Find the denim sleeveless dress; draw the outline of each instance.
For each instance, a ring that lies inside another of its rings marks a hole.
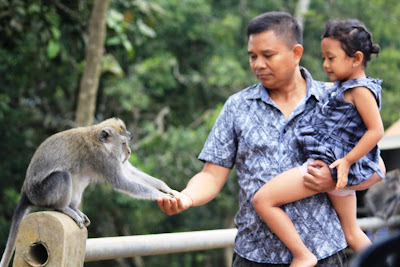
[[[299,123],[298,132],[298,140],[305,153],[306,158],[319,159],[329,164],[333,163],[337,159],[341,158],[348,154],[358,142],[367,130],[362,118],[358,112],[355,106],[344,100],[344,92],[348,89],[361,86],[368,88],[374,94],[379,110],[381,106],[381,87],[382,81],[378,79],[368,78],[358,78],[344,82],[336,82],[327,92],[321,101],[317,103],[314,111],[307,114]],[[370,152],[350,167],[348,179],[348,186],[356,185],[369,178],[376,172],[381,178],[385,177],[379,168],[380,151],[376,145]],[[333,179],[337,180],[336,167],[332,172]]]

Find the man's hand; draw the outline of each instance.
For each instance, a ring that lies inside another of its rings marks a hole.
[[[168,215],[174,215],[179,213],[193,206],[193,201],[190,196],[185,193],[175,193],[173,198],[167,198],[167,197],[160,199],[162,198],[157,198],[157,202],[160,209],[160,210]]]
[[[320,160],[316,160],[313,162],[308,164],[308,172],[304,176],[304,185],[310,189],[321,193],[323,192],[327,192],[331,191],[335,189],[335,182],[332,178],[331,172],[329,166],[324,162]]]

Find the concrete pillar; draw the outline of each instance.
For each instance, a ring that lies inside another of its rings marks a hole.
[[[87,235],[87,228],[80,229],[76,223],[68,216],[62,213],[53,211],[47,211],[32,213],[25,217],[21,223],[18,233],[16,244],[16,249],[14,258],[13,267],[46,266],[50,267],[55,266],[65,267],[69,266],[74,267],[79,266],[83,266],[85,254]]]

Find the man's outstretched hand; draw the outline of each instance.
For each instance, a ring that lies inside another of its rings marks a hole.
[[[188,194],[180,192],[182,193],[176,193],[173,198],[166,198],[168,197],[161,198],[157,198],[157,202],[160,209],[160,210],[168,215],[174,215],[180,213],[185,210],[193,206],[193,200]]]

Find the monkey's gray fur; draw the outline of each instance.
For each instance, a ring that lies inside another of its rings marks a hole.
[[[381,217],[382,219],[387,220],[395,213],[397,208],[400,207],[399,201],[400,197],[400,169],[394,169],[387,173],[385,179],[381,182],[375,184],[369,188],[367,192],[364,196],[364,204],[367,210],[369,216],[374,216]]]
[[[162,181],[152,177],[138,170],[129,163],[130,150],[128,144],[132,136],[121,119],[112,118],[93,126],[75,128],[55,134],[44,141],[37,149],[29,165],[21,192],[21,197],[13,216],[12,223],[6,247],[0,263],[0,267],[7,267],[11,259],[15,246],[17,234],[20,222],[29,211],[31,206],[36,206],[53,209],[64,213],[71,217],[81,228],[90,224],[89,218],[78,209],[84,189],[92,182],[109,183],[117,190],[130,195],[135,198],[155,200],[156,198],[173,197],[175,192]]]

